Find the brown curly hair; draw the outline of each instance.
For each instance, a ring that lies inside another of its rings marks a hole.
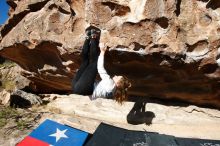
[[[118,85],[119,83],[119,86],[117,86],[113,96],[114,96],[114,98],[117,102],[121,104],[128,99],[128,95],[127,94],[128,88],[132,87],[131,86],[131,83],[129,81],[126,77],[122,76],[121,80],[120,78]]]

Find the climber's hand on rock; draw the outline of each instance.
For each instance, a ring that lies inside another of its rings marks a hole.
[[[105,53],[107,49],[107,47],[105,43],[100,43],[99,45],[101,53]]]

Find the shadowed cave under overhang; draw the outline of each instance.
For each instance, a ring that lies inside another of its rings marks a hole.
[[[129,96],[134,97],[146,97],[162,99],[176,99],[199,105],[208,105],[220,108],[219,92],[220,86],[219,80],[211,79],[206,76],[206,72],[207,68],[212,67],[213,72],[217,69],[210,66],[204,66],[205,69],[198,69],[201,62],[196,62],[188,64],[184,62],[185,56],[180,54],[172,55],[162,52],[158,52],[147,54],[141,54],[137,51],[129,52],[116,49],[106,53],[106,60],[105,65],[106,69],[110,75],[123,75],[129,78],[133,86],[129,90]],[[31,73],[26,75],[26,77],[35,83],[38,93],[58,93],[67,94],[71,93],[71,81],[81,62],[79,53],[66,54],[61,56],[58,51],[57,48],[60,44],[49,42],[42,42],[33,49],[29,49],[25,46],[21,44],[5,48],[1,51],[1,55],[18,63],[21,67]],[[45,64],[48,64],[55,67],[57,70],[45,70],[39,73],[39,70],[43,68]],[[68,72],[62,62],[70,60],[75,63],[68,66],[72,69]],[[57,76],[54,74],[59,74],[63,76]]]

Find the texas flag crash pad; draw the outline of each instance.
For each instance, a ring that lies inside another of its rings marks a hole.
[[[71,127],[64,125],[61,124],[51,120],[47,119],[41,124],[19,143],[15,146],[82,146],[86,140],[88,136],[88,133]]]

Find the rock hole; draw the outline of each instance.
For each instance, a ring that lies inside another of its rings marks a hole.
[[[71,13],[69,11],[67,11],[61,7],[56,5],[57,4],[53,4],[49,6],[50,11],[51,10],[55,8],[56,9],[57,9],[62,13],[67,14],[71,14],[72,13],[74,16],[75,14],[75,13],[71,8],[72,12],[71,10]]]
[[[15,10],[15,9],[17,6],[17,4],[13,1],[11,1],[7,0],[6,2],[11,8]]]
[[[162,18],[157,18],[155,21],[158,25],[164,29],[166,29],[169,25],[169,20],[165,17],[160,17]]]
[[[114,48],[129,48],[126,46],[122,45],[118,45]]]
[[[217,69],[218,68],[218,64],[207,64],[203,66],[202,66],[200,70],[204,73],[207,74],[214,73]]]
[[[199,0],[197,1],[207,2],[210,0]]]
[[[127,6],[120,5],[112,2],[102,2],[103,5],[108,6],[111,10],[113,14],[113,15],[118,16],[123,16],[127,14],[129,11],[130,13],[130,8]]]
[[[166,44],[156,44],[151,47],[152,48],[167,48],[169,46]]]
[[[180,15],[180,11],[181,1],[183,0],[177,0],[176,6],[176,10],[173,12],[175,12],[177,17]]]
[[[180,27],[179,29],[178,27],[177,32],[176,39],[181,31]]]
[[[220,59],[220,53],[219,53],[216,58],[217,59],[215,60]]]
[[[75,16],[77,14],[75,12],[72,8],[70,9],[71,11],[72,16]]]
[[[137,24],[138,23],[130,22],[126,22],[122,25],[127,26],[132,26]]]
[[[201,16],[199,20],[200,24],[203,26],[207,26],[212,22],[212,18],[207,14],[205,14]]]
[[[217,28],[217,32],[220,33],[220,28]]]
[[[28,6],[31,11],[32,12],[37,11],[44,7],[49,0],[45,0],[47,1],[38,2],[38,3],[31,4]]]
[[[208,43],[206,40],[201,40],[203,41],[198,41],[198,42],[192,45],[186,44],[187,48],[187,52],[193,52],[195,50],[200,51],[207,47]]]
[[[141,49],[145,49],[146,46],[140,44],[136,42],[133,42],[132,45],[132,49],[135,51],[137,51]]]
[[[4,57],[0,55],[0,64],[4,63],[6,59]]]
[[[53,8],[57,8],[59,7],[55,4],[52,4],[48,7],[51,11]]]
[[[220,7],[220,0],[210,0],[206,6],[206,8],[210,8],[214,10]]]
[[[65,1],[69,4],[71,4],[71,0],[67,0]]]

